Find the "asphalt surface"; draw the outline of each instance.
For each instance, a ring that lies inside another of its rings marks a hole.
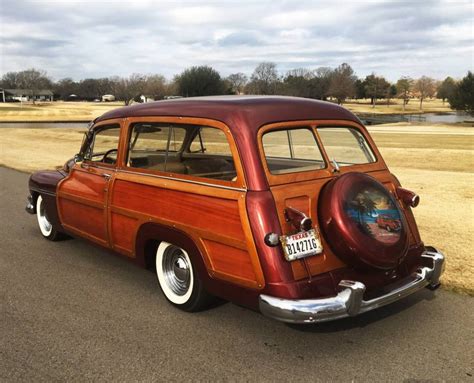
[[[427,290],[396,303],[358,317],[319,325],[291,326],[268,319],[257,313],[229,303],[200,313],[192,314],[181,312],[168,304],[159,289],[153,273],[136,267],[124,259],[77,239],[56,242],[44,241],[36,225],[36,217],[24,212],[28,175],[0,167],[1,224],[0,231],[0,381],[161,381],[165,380],[330,381],[397,381],[408,382],[431,381],[474,382],[474,299],[441,290],[434,293]]]

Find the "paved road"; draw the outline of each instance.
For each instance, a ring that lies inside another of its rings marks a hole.
[[[27,191],[27,175],[0,167],[1,224],[0,231],[0,381],[82,381],[86,380],[131,381],[183,380],[352,381],[458,381],[474,382],[474,339],[474,299],[439,290],[434,294],[426,290],[413,297],[359,317],[326,324],[301,327],[290,326],[270,320],[259,314],[229,303],[198,314],[183,313],[169,305],[159,291],[154,275],[84,241],[75,239],[54,243],[42,239],[34,217],[24,212],[24,202]]]

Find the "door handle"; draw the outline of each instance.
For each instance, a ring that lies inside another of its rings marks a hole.
[[[108,180],[113,176],[110,174],[106,173],[102,173],[102,177],[106,179],[107,180]]]

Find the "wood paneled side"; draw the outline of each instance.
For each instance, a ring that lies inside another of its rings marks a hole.
[[[264,279],[255,247],[248,244],[254,242],[246,217],[244,192],[201,186],[200,195],[185,191],[186,185],[163,179],[151,179],[145,175],[141,176],[118,172],[114,180],[113,193],[109,201],[112,220],[112,246],[123,253],[131,247],[132,253],[128,256],[134,256],[134,241],[139,226],[144,222],[155,222],[181,230],[194,239],[202,251],[205,263],[213,277],[230,281],[250,288],[264,288]],[[196,185],[187,185],[188,189],[193,190]],[[177,185],[182,190],[174,190]]]
[[[59,207],[62,217],[66,217],[62,222],[67,229],[73,229],[76,234],[82,235],[86,233],[96,238],[105,244],[107,236],[106,229],[104,222],[104,212],[103,208],[99,208],[77,202],[71,199],[63,198],[59,198]]]
[[[236,201],[193,194],[162,188],[149,186],[120,180],[116,180],[112,200],[112,207],[117,207],[144,213],[153,217],[159,217],[165,220],[185,223],[213,233],[221,233],[239,240],[245,240],[240,222],[238,205]]]
[[[212,267],[213,270],[231,276],[237,276],[250,282],[255,282],[256,276],[248,252],[243,250],[232,247],[213,241],[207,240],[203,240],[204,247],[209,255]]]
[[[119,251],[124,252],[131,255],[134,253],[134,242],[138,221],[137,219],[114,213],[111,213],[110,218],[111,216],[110,228],[111,226],[111,240],[114,248]]]

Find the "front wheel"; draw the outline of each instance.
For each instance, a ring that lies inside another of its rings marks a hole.
[[[36,208],[38,225],[42,235],[45,238],[52,241],[56,241],[62,238],[62,233],[58,232],[54,227],[47,216],[45,203],[41,195],[39,195],[36,202]]]
[[[183,249],[177,246],[167,242],[161,242],[156,253],[156,271],[160,287],[168,301],[177,307],[185,311],[198,311],[204,308],[211,302],[212,298],[204,289],[201,281],[194,268],[191,260],[187,252]]]

